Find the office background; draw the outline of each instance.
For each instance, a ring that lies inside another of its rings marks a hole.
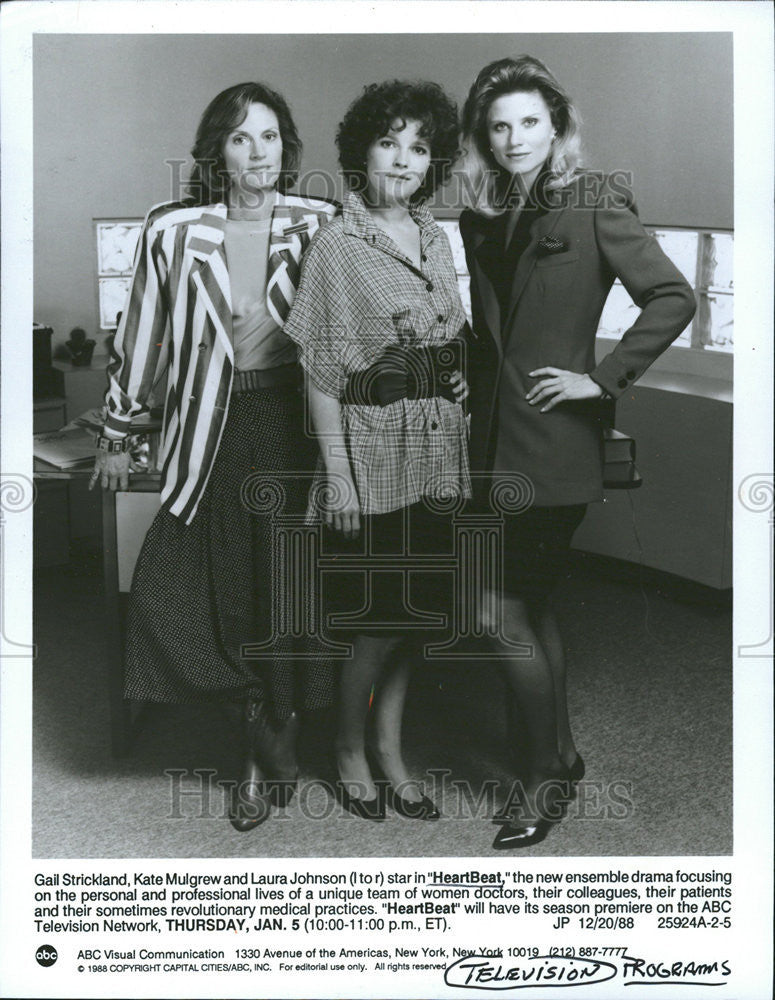
[[[60,356],[71,329],[79,325],[98,341],[92,367],[78,371],[62,360],[67,419],[98,403],[104,381],[105,335],[98,327],[94,218],[142,217],[150,206],[175,196],[169,162],[187,161],[200,112],[217,92],[238,81],[262,79],[288,97],[305,147],[303,172],[317,171],[309,192],[322,194],[320,174],[337,175],[334,132],[347,106],[365,84],[392,77],[436,79],[461,104],[479,68],[499,56],[528,52],[546,61],[582,111],[586,166],[631,172],[641,219],[651,226],[733,229],[732,36],[724,33],[655,34],[405,35],[37,35],[34,44],[34,319],[54,329],[53,350]],[[586,825],[581,840],[559,836],[541,847],[548,853],[722,853],[731,846],[730,652],[732,355],[674,347],[618,407],[618,425],[635,436],[644,488],[594,506],[575,541],[581,558],[560,594],[577,688],[577,713],[601,757],[592,776],[635,775],[639,795],[636,825]],[[76,719],[102,719],[99,580],[77,575],[99,546],[98,497],[72,486],[66,508],[40,496],[35,531],[59,537],[59,567],[42,571],[37,592],[38,662],[36,855],[228,855],[250,847],[223,830],[180,848],[169,824],[156,824],[157,849],[138,830],[130,851],[123,834],[106,850],[89,826],[88,815],[113,808],[113,798],[93,800],[81,785],[84,772],[100,781],[116,779],[115,812],[144,809],[159,793],[159,769],[171,759],[199,759],[185,722],[181,744],[168,734],[148,736],[132,766],[107,763],[107,736],[102,721],[87,733],[62,721],[63,707],[72,701]],[[447,715],[460,712],[461,758],[447,756],[455,774],[466,772],[471,746],[486,757],[496,751],[486,703],[471,705],[469,681],[458,671],[446,678]],[[436,853],[429,832],[407,831],[396,847],[391,832],[367,847],[336,836],[322,853]],[[268,829],[260,848],[267,853],[319,853],[314,824],[291,849],[272,842]],[[46,820],[46,788],[55,781],[72,791],[54,828]],[[660,745],[660,758],[677,760],[678,774],[656,773],[638,750],[653,740]],[[606,734],[594,733],[601,698],[616,706],[617,719]],[[445,853],[477,855],[483,844],[459,840]],[[430,730],[417,739],[419,750],[433,748],[444,737]],[[407,731],[419,734],[424,722],[410,703]],[[677,695],[684,707],[657,720],[655,713]],[[654,839],[650,816],[662,816],[673,811]],[[482,676],[478,698],[498,689]],[[688,725],[693,735],[689,751],[681,737]],[[133,773],[139,780],[131,790],[123,780]],[[492,773],[477,763],[471,776]]]
[[[302,168],[338,176],[334,135],[345,109],[365,84],[388,78],[430,78],[441,84],[461,105],[478,70],[495,58],[527,52],[545,60],[582,110],[587,165],[598,169],[631,171],[641,217],[647,224],[732,229],[732,42],[730,34],[569,35],[201,36],[114,35],[36,36],[34,53],[35,255],[35,320],[54,327],[56,343],[62,343],[73,326],[96,330],[93,217],[142,217],[151,205],[170,199],[171,172],[165,161],[187,159],[200,115],[214,95],[234,83],[254,79],[265,81],[287,97],[306,148]]]

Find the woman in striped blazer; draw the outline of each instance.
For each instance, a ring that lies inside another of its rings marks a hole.
[[[321,650],[311,648],[312,639],[293,640],[277,614],[293,597],[273,567],[276,514],[302,513],[306,503],[305,475],[316,465],[317,443],[304,430],[301,382],[295,346],[282,330],[298,283],[300,258],[314,232],[335,213],[333,204],[286,193],[298,174],[302,145],[285,99],[264,85],[246,82],[220,93],[204,111],[192,152],[195,162],[187,201],[158,206],[149,212],[138,247],[131,290],[115,339],[106,398],[106,418],[92,480],[109,489],[127,489],[129,458],[125,448],[132,417],[149,407],[155,386],[164,381],[164,418],[161,448],[161,509],[150,528],[136,566],[128,616],[125,696],[155,702],[223,701],[241,732],[241,779],[232,798],[231,821],[237,830],[249,830],[268,817],[270,803],[286,797],[296,780],[295,743],[299,708],[313,709],[329,703],[332,665]]]

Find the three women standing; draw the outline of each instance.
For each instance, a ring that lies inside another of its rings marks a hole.
[[[128,458],[123,449],[131,418],[148,402],[158,368],[167,366],[161,506],[137,563],[128,628],[127,696],[149,701],[242,700],[243,780],[231,814],[236,829],[250,829],[294,781],[296,710],[328,703],[331,672],[327,659],[296,661],[293,640],[275,630],[272,609],[287,602],[280,577],[271,570],[271,517],[248,512],[240,492],[245,479],[276,476],[284,493],[284,513],[301,513],[307,501],[304,474],[316,463],[317,443],[305,432],[296,349],[307,378],[309,408],[322,457],[313,505],[331,530],[322,551],[355,574],[329,574],[324,602],[353,644],[341,673],[336,763],[340,798],[351,812],[374,820],[386,815],[374,778],[386,776],[393,805],[403,815],[432,820],[439,812],[410,778],[401,750],[401,724],[410,670],[396,652],[408,629],[449,616],[451,595],[433,573],[434,559],[450,553],[449,506],[471,495],[460,343],[465,322],[450,250],[422,201],[447,179],[458,145],[456,108],[436,85],[393,82],[368,87],[346,114],[336,139],[348,191],[336,220],[331,205],[285,194],[298,168],[301,145],[284,99],[260,84],[239,85],[216,97],[203,116],[195,148],[194,199],[151,211],[144,227],[130,299],[116,336],[104,435],[93,479],[112,489],[126,485]],[[463,119],[470,206],[460,221],[470,274],[474,333],[469,359],[472,381],[470,449],[475,468],[493,482],[517,474],[530,483],[532,504],[504,522],[504,577],[495,597],[497,640],[511,689],[521,708],[529,743],[519,815],[507,816],[493,847],[525,847],[544,838],[584,771],[568,719],[562,644],[550,597],[587,504],[602,497],[601,399],[623,393],[686,326],[695,310],[691,289],[639,222],[628,190],[610,177],[578,170],[578,117],[568,96],[542,63],[527,56],[493,62],[479,74],[466,102]],[[608,292],[617,276],[643,312],[610,354],[597,364],[594,337]],[[400,567],[406,553],[428,559],[424,574]],[[263,660],[249,661],[242,647],[263,640]],[[530,647],[530,657],[513,656],[513,639]],[[366,722],[374,717],[374,743],[367,754]]]

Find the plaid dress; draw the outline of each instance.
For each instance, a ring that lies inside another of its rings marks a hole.
[[[299,289],[283,330],[298,344],[300,362],[314,383],[327,395],[341,397],[350,374],[373,366],[388,346],[411,347],[441,345],[458,337],[465,323],[449,241],[424,206],[412,206],[411,213],[420,230],[422,268],[418,269],[373,221],[359,195],[347,193],[342,214],[317,233],[304,257]],[[398,400],[384,407],[341,403],[342,423],[363,514],[384,513],[407,507],[427,497],[471,494],[467,447],[467,426],[462,407],[440,397]]]
[[[342,425],[361,509],[363,526],[359,538],[349,541],[336,532],[323,532],[322,554],[336,557],[344,566],[323,577],[323,601],[331,638],[360,634],[406,634],[407,629],[430,628],[435,620],[449,623],[454,597],[452,578],[431,560],[420,569],[411,560],[425,556],[448,559],[453,550],[451,515],[444,513],[444,498],[471,496],[466,417],[461,406],[439,396],[416,399],[401,398],[385,406],[341,403]],[[340,399],[350,374],[372,367],[389,346],[412,347],[439,346],[458,338],[465,323],[449,241],[424,206],[412,207],[411,213],[420,230],[421,266],[417,269],[372,219],[358,195],[347,194],[342,213],[315,236],[304,258],[298,294],[283,330],[298,344],[300,361],[312,381],[326,394]],[[326,476],[319,461],[318,483]]]

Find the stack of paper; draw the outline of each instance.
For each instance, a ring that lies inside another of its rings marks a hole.
[[[33,437],[33,456],[61,470],[66,470],[89,466],[95,462],[95,445],[94,436],[81,429],[76,430],[39,434]]]

